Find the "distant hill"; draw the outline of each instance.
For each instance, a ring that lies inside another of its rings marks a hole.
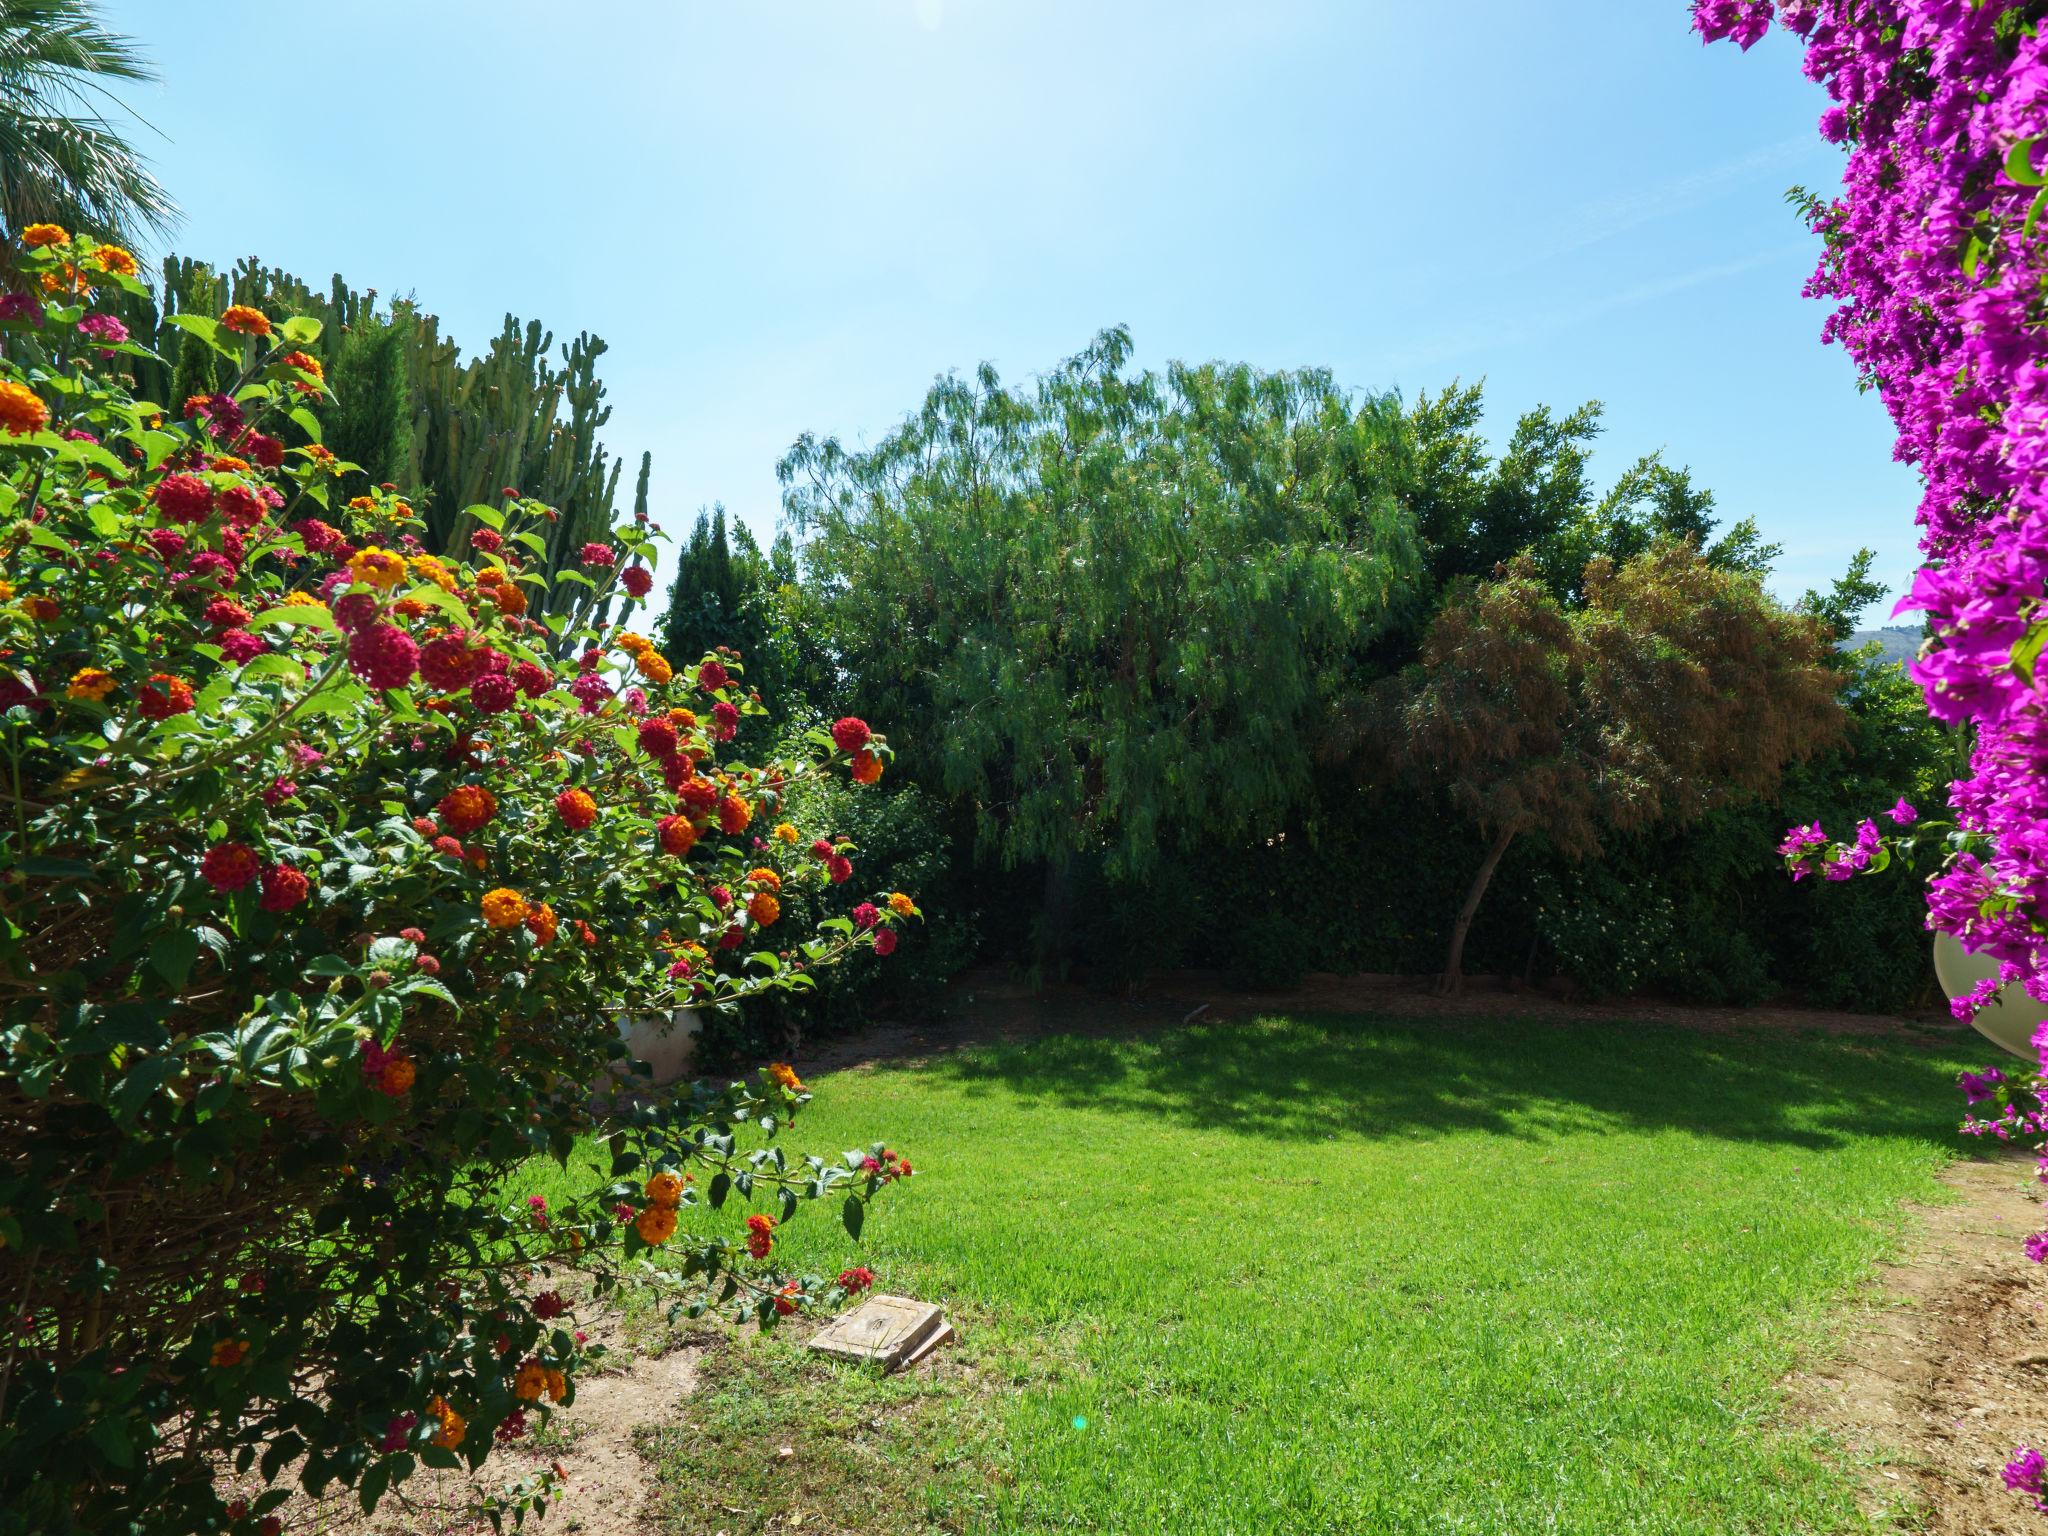
[[[1924,634],[1919,626],[1894,626],[1855,631],[1845,643],[1845,649],[1858,649],[1875,640],[1880,645],[1885,659],[1901,666],[1917,655]]]

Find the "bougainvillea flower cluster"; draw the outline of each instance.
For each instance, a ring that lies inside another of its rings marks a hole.
[[[1912,669],[1936,718],[1975,727],[1970,772],[1950,787],[1958,833],[1929,887],[1929,926],[2000,962],[1999,972],[1956,1004],[1967,1018],[2010,984],[2048,1002],[2048,680],[2039,665],[2048,637],[2048,321],[2042,303],[2048,256],[2048,43],[2031,0],[1695,0],[1694,21],[1703,38],[1753,46],[1778,23],[1805,43],[1805,70],[1831,97],[1818,131],[1848,151],[1841,191],[1807,206],[1825,249],[1807,292],[1837,305],[1825,327],[1884,401],[1897,428],[1896,457],[1920,469],[1923,564],[1899,611],[1925,613],[1929,635]],[[1794,828],[1781,848],[1794,870],[1843,879],[1881,867],[1890,840],[1868,822],[1855,840],[1830,846]],[[2003,1112],[1965,1124],[1974,1134],[2035,1135],[2042,1129],[2041,1075],[2016,1085],[1993,1073],[1964,1076],[1973,1104],[1995,1087]],[[2006,1469],[2007,1485],[2040,1496],[2042,1457],[2022,1449]],[[2047,1232],[2028,1241],[2029,1256],[2048,1259]],[[2048,1028],[2033,1042],[2048,1073]]]

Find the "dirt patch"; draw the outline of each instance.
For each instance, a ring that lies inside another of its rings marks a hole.
[[[1866,1512],[1918,1521],[1929,1536],[2038,1536],[2048,1522],[2002,1484],[1998,1471],[2017,1443],[2039,1444],[2048,1427],[2048,1277],[2025,1256],[2020,1239],[2041,1224],[2032,1157],[2016,1152],[1955,1163],[1942,1178],[1958,1194],[1954,1203],[1915,1209],[1903,1259],[1879,1272],[1859,1310],[1839,1329],[1838,1355],[1791,1384],[1790,1414],[1824,1426],[1865,1465]]]
[[[680,1424],[685,1400],[696,1388],[702,1345],[665,1339],[662,1354],[638,1353],[624,1339],[634,1331],[616,1314],[590,1321],[594,1338],[612,1349],[610,1369],[580,1378],[574,1405],[557,1412],[550,1423],[493,1457],[476,1479],[463,1472],[421,1468],[386,1494],[373,1515],[363,1515],[352,1493],[313,1499],[297,1491],[279,1511],[287,1530],[329,1536],[492,1536],[492,1526],[478,1511],[478,1498],[555,1465],[564,1475],[563,1492],[549,1508],[544,1529],[586,1536],[646,1536],[657,1528],[654,1514],[647,1508],[653,1471],[636,1448],[646,1432]],[[252,1497],[261,1487],[253,1482],[234,1491]],[[282,1486],[288,1486],[296,1470],[288,1470]]]
[[[565,1443],[552,1454],[567,1472],[567,1490],[550,1513],[548,1525],[583,1536],[636,1536],[653,1528],[646,1510],[651,1470],[636,1448],[640,1430],[665,1428],[680,1421],[684,1399],[695,1389],[699,1350],[680,1346],[658,1357],[639,1359],[623,1370],[581,1382],[574,1406],[558,1418],[555,1427]]]

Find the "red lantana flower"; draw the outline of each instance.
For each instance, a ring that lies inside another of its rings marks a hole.
[[[675,756],[678,746],[678,737],[674,724],[665,716],[657,715],[642,722],[638,729],[638,741],[642,750],[655,759],[665,761]]]
[[[206,482],[191,474],[177,473],[162,478],[151,495],[161,513],[172,521],[187,524],[195,524],[205,520],[212,512],[213,492]]]
[[[245,844],[230,841],[217,844],[208,849],[201,862],[201,874],[217,891],[231,892],[243,889],[256,880],[262,872],[261,863],[257,854]]]
[[[267,868],[262,874],[262,893],[260,904],[264,910],[280,914],[305,902],[310,894],[310,882],[304,874],[288,864],[278,863]]]

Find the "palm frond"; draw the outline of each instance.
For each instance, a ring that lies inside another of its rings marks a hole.
[[[104,81],[151,82],[158,76],[133,41],[103,26],[94,0],[0,0],[0,221],[14,231],[40,219],[114,238],[133,238],[143,230],[167,231],[176,221],[177,207],[122,131],[99,110],[109,103],[136,117]]]

